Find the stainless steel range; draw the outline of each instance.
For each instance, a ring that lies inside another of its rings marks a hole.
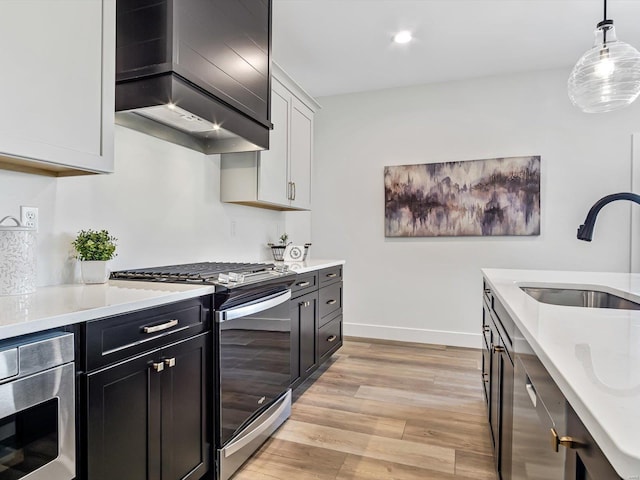
[[[227,480],[276,429],[289,417],[291,409],[290,372],[291,316],[289,302],[291,295],[290,287],[295,278],[295,273],[272,264],[203,262],[193,264],[177,265],[113,272],[112,279],[210,284],[215,286],[214,301],[215,313],[214,342],[215,426],[216,461],[219,480]]]
[[[118,279],[149,281],[159,281],[173,283],[198,283],[211,284],[229,288],[234,288],[294,275],[285,265],[277,266],[271,263],[210,262],[197,262],[199,263],[183,264],[135,269],[112,272],[111,278]]]

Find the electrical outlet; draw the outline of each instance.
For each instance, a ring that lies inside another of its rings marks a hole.
[[[37,233],[38,230],[38,219],[39,221],[38,207],[22,206],[20,207],[21,219],[21,224],[27,227],[34,228]]]

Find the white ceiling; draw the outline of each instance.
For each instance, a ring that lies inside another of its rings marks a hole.
[[[567,68],[567,74],[580,56],[592,46],[595,26],[603,17],[603,0],[273,0],[273,59],[313,96],[319,96],[546,69]],[[619,40],[629,43],[640,50],[640,0],[608,0],[608,17],[614,20]],[[392,35],[403,28],[413,31],[416,40],[408,45],[391,44]]]

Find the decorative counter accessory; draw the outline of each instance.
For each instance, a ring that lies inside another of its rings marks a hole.
[[[283,233],[280,238],[280,244],[278,245],[271,243],[267,244],[271,248],[274,260],[279,261],[305,261],[311,243],[307,243],[303,245],[292,245],[292,242],[288,242],[288,233]]]
[[[36,234],[34,229],[24,226],[14,217],[8,216],[0,219],[0,295],[18,295],[32,293],[36,290]],[[16,225],[4,225],[9,221],[13,221]]]
[[[107,266],[107,262],[116,256],[115,252],[117,238],[111,236],[107,230],[94,231],[90,229],[88,230],[81,230],[72,244],[77,253],[77,257],[81,262],[81,272],[84,283],[89,284],[95,284],[106,283],[109,277],[109,270]]]

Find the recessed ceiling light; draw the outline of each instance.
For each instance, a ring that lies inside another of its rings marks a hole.
[[[394,42],[402,44],[407,43],[411,41],[413,37],[410,31],[399,31],[393,38]]]

